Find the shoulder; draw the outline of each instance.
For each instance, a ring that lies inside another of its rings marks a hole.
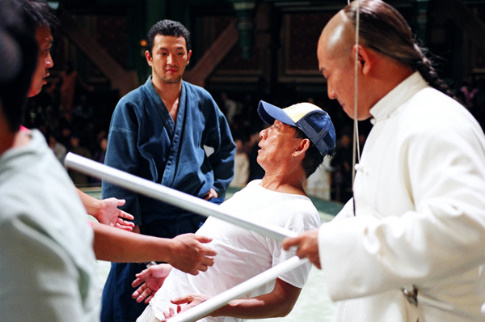
[[[145,86],[147,85],[143,85],[139,87],[122,96],[118,103],[116,108],[121,107],[123,107],[133,105],[137,105],[143,102],[144,98],[143,97],[143,92],[146,91]]]
[[[307,230],[319,228],[320,224],[320,217],[318,211],[310,199],[307,197],[299,195],[290,195],[282,198],[280,202],[275,206],[278,210],[279,216],[284,223],[284,226],[288,229],[300,233]]]
[[[183,85],[188,95],[194,98],[196,98],[200,99],[204,101],[213,101],[213,98],[211,94],[205,89],[204,88],[197,85],[192,84],[185,81],[182,81],[182,85]]]
[[[395,121],[396,126],[393,130],[400,139],[400,146],[405,147],[414,147],[420,149],[428,154],[453,150],[459,151],[472,150],[483,150],[485,145],[485,140],[482,129],[476,120],[466,108],[450,97],[432,88],[428,87],[419,92],[407,102],[401,113]]]
[[[136,120],[140,118],[145,108],[143,107],[147,104],[146,99],[146,95],[143,94],[143,92],[148,91],[144,87],[147,85],[142,85],[123,96],[118,102],[113,112],[112,117],[112,125],[118,125],[128,123],[137,122]]]
[[[460,132],[465,133],[471,130],[476,132],[480,127],[474,118],[464,106],[452,98],[432,88],[427,87],[416,94],[408,101],[400,116],[400,123],[407,126],[407,132],[410,134],[426,135],[428,133],[435,136],[441,134],[448,136],[452,132]]]

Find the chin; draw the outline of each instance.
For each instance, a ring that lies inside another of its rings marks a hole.
[[[30,98],[31,97],[33,97],[37,95],[41,92],[42,86],[41,86],[37,88],[32,89],[34,88],[29,89],[27,96]]]

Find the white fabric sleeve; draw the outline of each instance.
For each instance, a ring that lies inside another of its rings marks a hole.
[[[19,216],[10,220],[6,220],[0,224],[0,259],[0,321],[82,321],[86,319],[79,290],[80,278],[79,274],[73,263],[61,246],[48,236],[36,223],[26,216]]]
[[[415,210],[396,216],[368,214],[357,206],[357,216],[334,221],[322,225],[319,231],[319,248],[321,263],[324,270],[330,294],[333,300],[340,300],[369,295],[411,284],[428,283],[454,273],[474,268],[485,261],[485,252],[481,251],[485,242],[485,181],[484,150],[473,130],[460,128],[460,131],[452,130],[439,132],[431,130],[426,133],[418,133],[419,137],[413,137],[402,147],[403,155],[409,157],[403,161],[402,170],[409,179],[409,189],[414,200]]]

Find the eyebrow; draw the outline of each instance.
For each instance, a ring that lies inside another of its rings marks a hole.
[[[180,46],[175,47],[176,50],[181,49],[185,49],[185,46],[180,45]],[[163,49],[170,50],[168,49],[170,48],[161,46],[157,48],[160,49],[158,50]]]

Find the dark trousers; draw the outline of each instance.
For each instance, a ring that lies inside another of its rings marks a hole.
[[[137,303],[130,295],[136,290],[130,286],[135,279],[135,275],[147,267],[145,264],[131,263],[112,263],[111,269],[104,287],[102,297],[101,322],[134,322],[141,314],[147,305],[144,303]],[[186,233],[193,233],[202,225],[206,218],[198,215],[191,215],[169,220],[165,220],[144,225],[140,227],[142,234],[168,238],[172,238],[178,235]]]

